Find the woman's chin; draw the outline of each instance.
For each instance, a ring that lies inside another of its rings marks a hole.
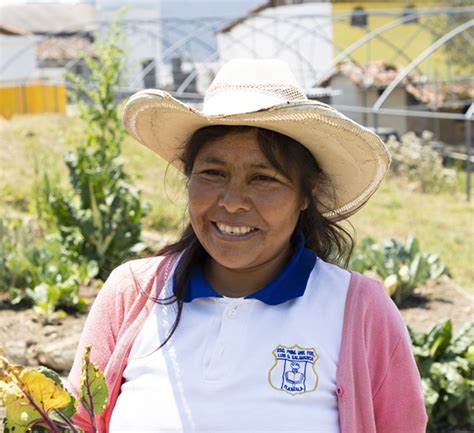
[[[208,252],[211,258],[214,263],[219,266],[227,269],[236,271],[250,269],[254,267],[256,262],[256,258],[254,259],[248,256],[250,255],[244,251],[238,255],[234,252],[231,254],[222,252],[218,253],[214,251]]]

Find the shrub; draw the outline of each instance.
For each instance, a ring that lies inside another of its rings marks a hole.
[[[471,395],[474,384],[472,373],[474,369],[474,322],[469,323],[454,339],[452,335],[452,322],[448,320],[438,324],[425,334],[419,334],[409,328],[415,357],[422,379],[426,407],[429,418],[428,433],[445,433],[454,429],[465,429],[474,430],[474,413]]]
[[[381,245],[369,237],[363,239],[361,245],[355,249],[350,262],[351,269],[363,273],[368,271],[376,273],[383,281],[384,286],[388,294],[394,299],[395,303],[399,305],[412,293],[415,288],[428,280],[436,278],[447,272],[447,266],[436,255],[421,251],[418,240],[410,235],[405,243],[393,238],[386,238]]]
[[[428,144],[432,134],[425,130],[421,139],[412,132],[405,134],[401,137],[401,141],[397,141],[396,137],[392,135],[386,143],[392,157],[391,172],[397,176],[403,177],[423,192],[429,193],[433,192],[436,193],[445,190],[451,191],[455,189],[457,184],[456,169],[448,169],[443,167],[441,155]]]
[[[67,248],[89,260],[98,262],[100,278],[105,279],[113,268],[130,256],[141,252],[145,246],[140,242],[141,228],[141,219],[147,212],[147,205],[141,203],[138,191],[132,186],[120,160],[121,146],[124,139],[124,131],[118,111],[117,90],[119,75],[123,65],[123,53],[119,45],[121,38],[116,21],[104,40],[98,39],[94,44],[96,57],[86,56],[85,61],[90,71],[88,83],[79,76],[69,75],[73,88],[72,96],[78,104],[80,116],[84,121],[87,135],[85,141],[79,145],[75,151],[68,154],[65,159],[69,174],[71,189],[66,192],[52,186],[46,175],[43,190],[46,205],[41,206],[47,215],[56,225]]]

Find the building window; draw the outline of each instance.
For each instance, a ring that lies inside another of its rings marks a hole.
[[[413,16],[404,22],[404,24],[417,23],[418,23],[418,17],[416,13],[416,7],[413,5],[408,5],[404,10],[404,11],[402,15],[403,18],[410,16]]]
[[[368,24],[368,17],[367,13],[363,7],[359,6],[358,6],[353,9],[351,16],[351,26],[362,27],[366,27]]]

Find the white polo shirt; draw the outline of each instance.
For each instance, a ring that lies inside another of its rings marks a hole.
[[[255,294],[246,298],[226,298],[219,295],[208,285],[199,269],[193,273],[184,305],[182,317],[176,332],[163,349],[156,350],[168,333],[175,319],[176,305],[156,304],[133,345],[124,374],[124,381],[111,418],[110,433],[138,432],[230,432],[292,432],[339,433],[336,385],[336,372],[339,356],[344,310],[350,275],[347,271],[316,258],[300,241],[295,256],[275,280]],[[174,293],[171,278],[159,297],[166,298]]]

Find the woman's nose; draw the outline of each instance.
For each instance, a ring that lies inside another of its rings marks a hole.
[[[248,191],[243,183],[236,181],[229,181],[224,187],[222,191],[218,202],[219,206],[225,208],[229,213],[233,213],[241,211],[248,211],[250,208],[250,201],[248,195]]]

